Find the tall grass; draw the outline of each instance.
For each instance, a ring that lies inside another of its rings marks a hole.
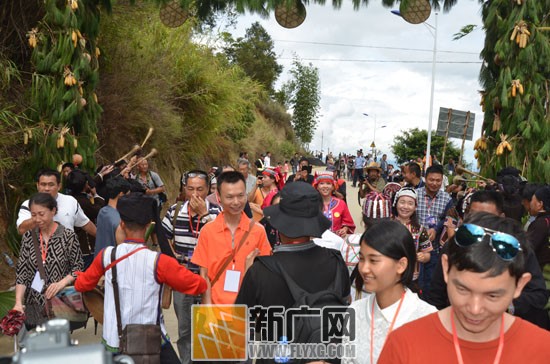
[[[266,94],[261,86],[247,77],[239,67],[229,65],[223,55],[216,55],[207,47],[195,44],[191,40],[193,25],[191,21],[176,29],[168,29],[160,23],[152,6],[142,4],[133,6],[114,5],[112,17],[102,17],[101,46],[104,56],[98,97],[104,112],[99,126],[100,152],[107,160],[113,160],[122,155],[145,136],[150,125],[156,129],[149,145],[158,149],[160,154],[153,166],[169,185],[176,186],[182,170],[198,166],[204,168],[210,165],[236,162],[239,150],[247,149],[251,154],[267,149],[278,150],[279,144],[288,139],[286,133],[274,133],[275,124],[266,122],[257,111],[257,106],[266,100]],[[285,114],[284,110],[276,110],[280,114]],[[288,130],[289,125],[282,130]]]

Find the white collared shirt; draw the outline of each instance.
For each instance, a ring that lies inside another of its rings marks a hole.
[[[371,343],[370,341],[372,317],[371,316],[373,300],[375,300],[375,294],[369,294],[364,298],[352,303],[349,307],[355,309],[355,342],[350,342],[349,338],[344,337],[342,341],[344,345],[355,344],[356,356],[355,358],[346,357],[342,359],[342,363],[361,363],[370,364],[370,357]],[[436,308],[423,301],[414,293],[407,288],[402,306],[394,324],[393,330],[407,323],[437,311]],[[399,300],[385,309],[380,309],[375,301],[374,316],[374,361],[377,362],[387,336],[391,324],[399,305]],[[349,352],[345,349],[344,353]]]

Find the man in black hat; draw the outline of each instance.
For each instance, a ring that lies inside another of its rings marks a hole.
[[[300,288],[310,293],[332,290],[338,294],[346,302],[350,292],[350,285],[346,266],[339,252],[335,250],[318,246],[312,241],[312,237],[321,237],[324,231],[330,228],[331,224],[320,209],[321,202],[319,193],[311,186],[305,183],[293,183],[285,186],[281,192],[280,204],[264,208],[264,215],[272,226],[278,230],[281,244],[275,248],[273,256],[257,259],[245,275],[235,304],[245,304],[249,307],[258,306],[283,306],[287,309],[296,303],[285,280],[281,275],[270,270],[263,262],[269,260],[275,263],[291,277]]]
[[[116,247],[115,259],[111,260],[113,247],[107,247],[100,252],[86,272],[79,272],[75,284],[75,289],[81,292],[93,290],[101,277],[105,274],[105,299],[104,306],[103,339],[108,349],[113,352],[119,352],[119,338],[112,280],[112,265],[116,263],[119,288],[121,319],[122,328],[129,324],[147,324],[163,323],[162,311],[160,307],[162,284],[165,283],[177,291],[194,295],[202,294],[207,288],[205,279],[181,266],[175,258],[147,249],[144,237],[147,229],[156,212],[156,200],[138,193],[134,193],[120,197],[116,206],[121,219],[120,225],[127,239]],[[161,362],[180,362],[170,342],[164,340],[161,355]],[[161,324],[162,335],[166,339],[166,328]]]

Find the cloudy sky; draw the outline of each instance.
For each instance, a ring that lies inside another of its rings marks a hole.
[[[258,20],[275,41],[275,47],[280,62],[285,68],[279,82],[286,81],[294,53],[306,63],[310,62],[319,69],[321,85],[321,107],[318,127],[309,149],[339,152],[353,152],[359,148],[368,149],[374,137],[374,127],[376,122],[376,145],[382,152],[391,154],[390,145],[401,130],[417,127],[423,129],[428,129],[432,64],[433,37],[425,24],[414,25],[393,14],[378,1],[372,0],[368,6],[354,12],[349,0],[337,12],[330,6],[310,5],[306,7],[307,17],[302,25],[294,29],[285,29],[278,24],[273,15],[268,19],[262,19],[257,14],[240,17],[233,35],[242,37],[246,28]],[[475,0],[462,0],[448,13],[439,12],[438,19],[437,62],[435,83],[433,127],[435,131],[440,106],[444,107],[473,112],[476,116],[474,140],[480,136],[483,116],[480,107],[478,75],[481,64],[479,54],[483,46],[484,34],[481,25],[480,5]],[[475,23],[479,27],[470,35],[458,41],[453,41],[452,37],[462,26]],[[473,161],[473,142],[466,142],[466,159]],[[433,9],[427,24],[435,25],[435,13]],[[452,139],[455,145],[460,147],[460,140]]]

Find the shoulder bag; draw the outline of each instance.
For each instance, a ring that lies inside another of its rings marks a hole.
[[[157,316],[157,324],[128,324],[122,329],[119,289],[118,285],[116,264],[112,264],[116,262],[116,246],[111,251],[112,277],[112,282],[114,293],[115,307],[117,323],[117,328],[119,339],[119,347],[120,353],[131,356],[136,364],[160,364],[161,340],[160,315],[160,307]]]
[[[243,245],[247,238],[255,223],[255,222],[251,217],[248,231],[245,233],[239,242],[235,250],[232,251],[232,252],[224,262],[217,273],[211,281],[211,286],[213,287],[214,285],[219,279],[227,267],[231,262],[234,258],[234,257]]]
[[[167,202],[167,196],[165,192],[161,192],[157,195],[159,196],[159,200],[161,205]],[[155,180],[152,175],[150,171],[149,174],[149,175],[153,184],[156,187],[154,188],[158,188],[157,184],[156,184]]]
[[[25,304],[25,312],[26,318],[25,322],[30,326],[36,326],[41,324],[48,320],[48,319],[53,318],[53,314],[50,308],[50,304],[49,300],[46,300],[46,304],[42,305],[38,303]],[[47,279],[43,263],[40,258],[41,254],[39,246],[38,238],[35,230],[31,228],[31,234],[35,253],[38,272],[44,284],[41,294],[45,292],[47,288],[46,283]]]

